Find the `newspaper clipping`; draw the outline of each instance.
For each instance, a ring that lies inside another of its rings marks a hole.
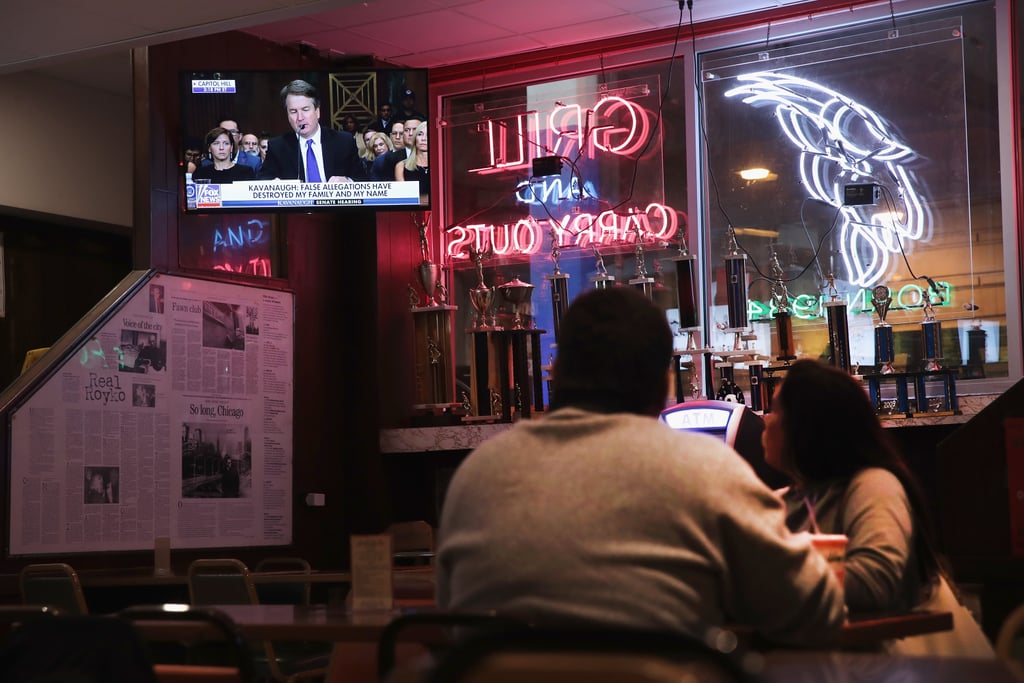
[[[11,555],[151,549],[156,538],[167,536],[175,548],[281,545],[291,543],[291,522],[293,301],[290,293],[156,274],[12,416],[11,503]]]

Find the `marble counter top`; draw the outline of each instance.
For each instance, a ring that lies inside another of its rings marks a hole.
[[[382,453],[426,453],[440,451],[452,451],[471,450],[487,439],[511,428],[512,423],[495,423],[474,424],[431,427],[418,427],[385,429],[380,431],[380,448]],[[962,424],[968,421],[996,398],[998,394],[958,396],[960,412],[956,414],[881,420],[885,428],[909,428],[925,426]]]

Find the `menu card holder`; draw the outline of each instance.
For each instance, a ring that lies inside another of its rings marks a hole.
[[[351,535],[350,540],[351,564],[351,606],[353,611],[368,610],[390,610],[393,606],[393,585],[392,566],[393,562],[392,539],[391,534],[376,534],[372,535]]]

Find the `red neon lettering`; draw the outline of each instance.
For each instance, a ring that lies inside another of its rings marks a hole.
[[[553,155],[571,157],[575,155],[580,143],[580,133],[583,129],[582,112],[581,107],[577,104],[556,106],[548,116],[549,146]],[[574,144],[576,148],[570,149]]]
[[[546,117],[547,131],[547,145],[539,144],[540,112],[528,112],[509,119],[487,122],[488,166],[469,169],[470,173],[488,174],[527,167],[534,157],[544,155],[574,157],[582,147],[588,158],[594,158],[597,150],[618,156],[631,156],[643,149],[651,132],[651,125],[647,111],[638,104],[619,96],[607,96],[600,99],[593,110],[585,110],[578,104],[557,104]],[[587,145],[583,143],[584,134],[592,144]]]
[[[604,118],[610,118],[624,109],[626,116],[625,126],[601,125],[595,126],[592,134],[594,146],[609,153],[626,156],[630,156],[642,149],[648,134],[649,124],[645,110],[634,103],[617,96],[602,98],[595,107],[595,119],[604,111]],[[617,136],[623,136],[616,142],[612,142]]]
[[[477,249],[486,250],[490,244],[497,255],[509,255],[513,254],[532,255],[540,250],[545,232],[550,233],[560,246],[567,246],[565,240],[572,240],[575,246],[585,247],[592,243],[603,245],[627,244],[636,241],[638,231],[643,238],[669,242],[676,233],[679,223],[679,214],[673,208],[657,203],[651,203],[640,213],[623,216],[609,210],[598,214],[566,214],[560,219],[548,219],[538,220],[531,217],[520,219],[516,223],[499,225],[477,224],[450,227],[444,234],[444,252],[449,260],[468,259],[467,248],[471,244]]]
[[[243,264],[234,264],[227,262],[213,265],[211,269],[222,271],[242,273],[246,273],[263,277],[270,277],[271,273],[270,262],[268,258],[258,257],[250,260]]]

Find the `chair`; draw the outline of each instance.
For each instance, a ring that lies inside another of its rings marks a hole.
[[[130,681],[134,683],[157,683],[154,670],[140,636],[129,623],[105,616],[74,615],[32,619],[24,622],[7,636],[0,651],[0,681],[73,681],[77,683],[108,683],[112,681]]]
[[[51,618],[60,614],[60,610],[49,606],[29,605],[0,605],[0,639],[27,621],[39,618]]]
[[[400,642],[414,642],[422,646],[422,651],[428,651],[435,654],[451,646],[457,637],[464,637],[468,633],[510,633],[529,629],[529,625],[521,620],[492,613],[435,613],[425,612],[404,614],[393,618],[381,632],[377,647],[377,663],[378,679],[382,683],[390,677],[395,669]]]
[[[395,559],[395,564],[431,564],[435,547],[433,529],[425,520],[392,523],[387,530],[392,538],[392,549]]]
[[[257,593],[261,604],[286,604],[309,605],[311,601],[311,589],[309,580],[298,579],[294,582],[280,583],[256,583]],[[309,575],[312,571],[310,563],[302,557],[269,557],[259,561],[255,567],[255,573],[284,572],[294,572]]]
[[[1005,661],[1017,661],[1024,665],[1024,603],[1010,612],[1000,627],[996,640],[995,649],[997,656]]]
[[[211,608],[168,609],[164,607],[139,606],[127,608],[117,613],[119,618],[137,625],[144,641],[149,645],[149,652],[158,683],[250,683],[255,681],[255,667],[249,645],[234,621],[221,611]],[[161,622],[194,623],[199,627],[210,624],[216,632],[214,638],[223,644],[214,652],[200,648],[195,641],[187,640],[180,643],[183,651],[174,650],[176,656],[167,657],[167,650],[160,648],[167,643],[157,635],[149,635],[144,626],[145,622]]]
[[[423,678],[424,683],[510,683],[524,681],[540,683],[666,683],[692,680],[704,683],[743,683],[753,678],[744,667],[741,653],[726,653],[695,639],[672,633],[632,630],[593,628],[546,629],[511,631],[483,631],[453,646]]]
[[[59,609],[63,615],[88,615],[88,608],[77,573],[71,566],[65,563],[43,563],[26,565],[19,573],[19,588],[23,605],[49,606]]]
[[[187,573],[190,601],[193,606],[210,606],[230,604],[260,604],[249,568],[239,560],[231,558],[217,559],[198,559],[190,563]],[[270,640],[253,647],[262,651],[254,656],[257,666],[274,681],[291,683],[305,679],[318,679],[326,676],[329,655],[319,653],[312,656],[283,657]]]

